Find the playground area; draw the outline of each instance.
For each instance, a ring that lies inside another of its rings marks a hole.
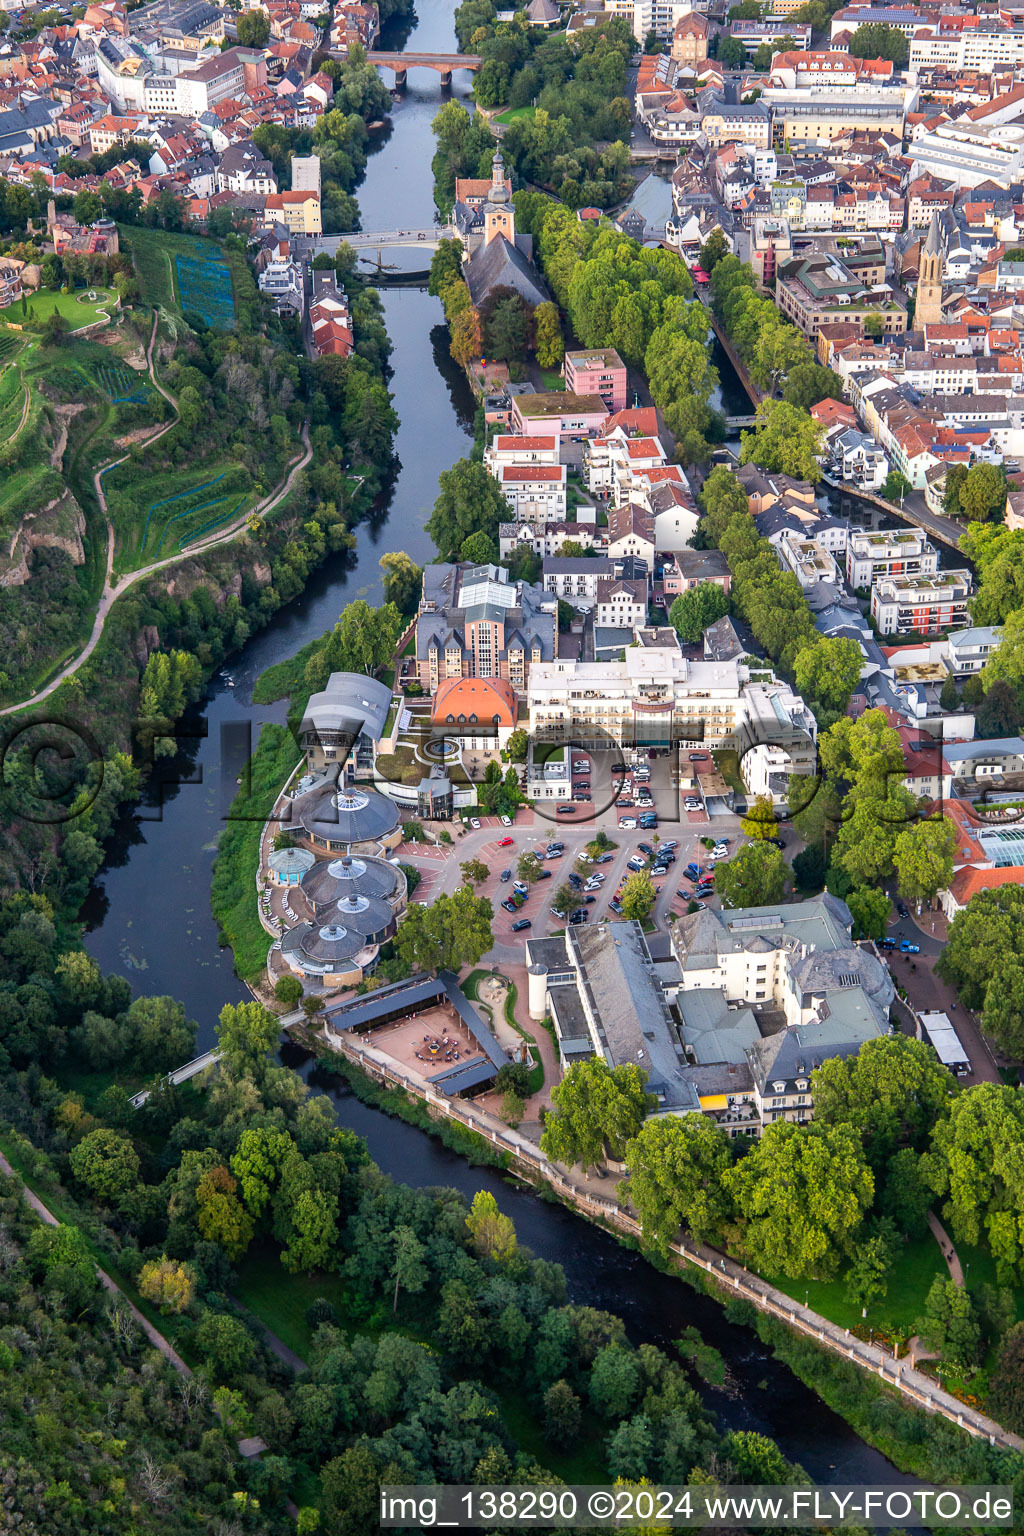
[[[366,1043],[391,1058],[403,1068],[429,1078],[451,1066],[487,1060],[472,1035],[452,1007],[442,1005],[428,1007],[397,1022],[385,1024],[363,1036]]]

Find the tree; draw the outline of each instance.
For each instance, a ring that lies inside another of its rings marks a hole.
[[[295,1156],[295,1146],[288,1132],[261,1126],[244,1129],[239,1139],[237,1148],[231,1159],[231,1170],[241,1185],[242,1197],[248,1210],[257,1218],[264,1213],[288,1163]]]
[[[137,1188],[139,1181],[140,1160],[133,1144],[128,1138],[107,1127],[100,1127],[88,1133],[70,1152],[69,1161],[74,1177],[97,1198],[117,1207]]]
[[[482,531],[477,531],[469,536],[463,543],[459,552],[459,560],[473,564],[481,565],[498,563],[498,546],[494,539]]]
[[[742,41],[729,35],[719,35],[716,57],[717,61],[726,69],[742,68],[747,62],[747,51]],[[756,7],[760,12],[760,4]]]
[[[669,622],[684,641],[693,643],[701,639],[706,628],[729,612],[729,600],[721,586],[716,583],[704,581],[674,599],[669,611]]]
[[[553,897],[551,905],[556,915],[564,919],[568,917],[576,908],[579,902],[579,898],[576,891],[567,883],[558,888]]]
[[[880,58],[890,60],[897,70],[906,68],[909,58],[909,42],[896,28],[883,24],[871,23],[857,27],[849,43],[849,52],[852,57],[866,59]]]
[[[775,905],[783,899],[786,886],[787,868],[781,851],[769,844],[762,842],[745,845],[728,863],[722,862],[716,867],[715,882],[723,907],[760,906]]]
[[[1019,1434],[1024,1428],[1024,1323],[1016,1323],[1004,1336],[999,1346],[995,1364],[990,1377],[986,1406],[998,1421]]]
[[[898,470],[890,470],[883,485],[881,493],[882,497],[889,502],[902,504],[903,500],[913,489],[911,483]],[[868,334],[868,321],[874,321],[878,324],[877,317],[869,316],[865,323],[865,333]]]
[[[543,866],[536,853],[531,850],[526,850],[518,857],[516,869],[518,879],[529,884],[533,884],[539,879]]]
[[[1007,497],[1007,481],[1004,467],[980,460],[970,466],[960,490],[960,501],[963,513],[970,519],[981,522],[1002,521]]]
[[[1017,733],[1024,717],[1019,696],[1008,682],[998,679],[990,684],[976,713],[976,727],[978,738],[983,739],[1006,737]]]
[[[411,1294],[418,1294],[426,1285],[429,1273],[425,1260],[426,1250],[413,1229],[406,1224],[398,1224],[391,1233],[393,1255],[391,1272],[394,1279],[393,1314],[397,1315],[398,1299],[400,1287]]]
[[[815,405],[826,399],[842,401],[844,391],[842,379],[830,369],[812,361],[805,361],[797,364],[789,370],[783,391],[783,400],[803,410],[809,410]]]
[[[446,969],[457,973],[464,964],[474,965],[494,944],[492,928],[493,907],[489,899],[475,897],[468,887],[464,886],[452,894],[441,894],[427,907],[414,906],[408,909],[395,941],[399,955],[414,970],[436,971]]]
[[[794,659],[794,678],[797,690],[818,710],[831,718],[845,714],[851,697],[860,680],[864,656],[856,640],[839,637],[821,637],[801,647]]]
[[[939,704],[943,711],[954,712],[960,708],[960,699],[954,675],[950,672],[944,680],[940,692]]]
[[[445,239],[440,242],[431,259],[428,287],[428,292],[435,297],[440,296],[453,282],[462,280],[462,260],[464,252],[462,242],[457,239]]]
[[[44,1273],[44,1289],[63,1298],[69,1306],[79,1311],[84,1310],[94,1299],[98,1283],[97,1269],[82,1232],[77,1227],[62,1223],[54,1227],[39,1225],[31,1231],[27,1246],[27,1256],[30,1267],[35,1271]]]
[[[888,1278],[896,1256],[894,1242],[895,1232],[887,1230],[883,1224],[883,1229],[864,1239],[859,1243],[846,1272],[846,1292],[849,1299],[855,1304],[865,1308],[878,1298],[885,1297],[888,1285]]]
[[[508,519],[508,504],[497,483],[482,464],[464,458],[439,476],[440,493],[425,527],[443,559],[454,559],[470,534],[481,530],[496,542],[499,524]]]
[[[655,1106],[657,1099],[646,1091],[647,1073],[633,1064],[621,1064],[611,1069],[600,1057],[572,1065],[552,1092],[553,1110],[548,1114],[540,1145],[546,1156],[570,1166],[579,1163],[586,1169],[599,1163],[607,1155],[622,1161],[628,1143],[636,1136],[646,1116]]]
[[[401,614],[411,614],[416,611],[422,586],[423,571],[404,551],[390,551],[381,557],[379,564],[384,573],[384,592],[385,602],[393,604]]]
[[[522,763],[526,761],[529,747],[529,735],[524,728],[518,727],[511,732],[506,745],[506,750],[510,760],[514,763]]]
[[[645,922],[654,906],[657,895],[649,870],[642,870],[630,874],[624,882],[620,898],[623,919]]]
[[[945,1199],[942,1210],[956,1242],[977,1246],[986,1235],[999,1272],[1008,1277],[1024,1273],[1024,1183],[1019,1172],[1024,1165],[1024,1098],[1017,1089],[984,1082],[951,1099],[947,1115],[935,1125],[930,1151],[922,1158],[922,1173],[936,1194]]]
[[[485,355],[501,361],[510,362],[524,357],[529,347],[532,327],[532,308],[515,288],[499,285],[488,293],[479,308],[479,315]]]
[[[276,1046],[280,1031],[279,1021],[261,1003],[249,1002],[236,1005],[228,1004],[221,1010],[217,1032],[218,1048],[222,1054],[224,1065],[233,1076],[241,1077],[249,1076],[260,1082],[266,1074],[269,1054]]]
[[[853,919],[853,938],[879,940],[884,937],[891,910],[891,902],[885,891],[876,887],[859,887],[850,891],[845,898]]]
[[[589,1394],[592,1405],[598,1413],[611,1420],[619,1420],[626,1416],[636,1399],[640,1388],[640,1374],[634,1353],[616,1343],[605,1345],[598,1353],[590,1373]]]
[[[566,1449],[575,1444],[579,1437],[581,1429],[581,1402],[566,1380],[560,1378],[548,1388],[544,1395],[544,1407],[543,1430],[546,1439],[554,1446]]]
[[[809,415],[784,401],[765,399],[757,408],[754,431],[741,433],[740,464],[752,462],[768,470],[787,474],[797,479],[817,482],[821,472],[817,457],[821,451],[822,429]]]
[[[241,12],[237,18],[236,25],[239,45],[261,50],[266,48],[270,38],[270,18],[268,13],[260,8]]]
[[[927,1295],[924,1314],[918,1323],[917,1332],[926,1347],[941,1354],[943,1361],[954,1366],[967,1367],[977,1363],[980,1354],[981,1332],[970,1295],[951,1278],[935,1277]]]
[[[339,1209],[338,1197],[331,1190],[307,1185],[288,1204],[287,1211],[279,1214],[285,1218],[275,1223],[275,1232],[287,1242],[281,1254],[282,1265],[291,1273],[304,1272],[308,1274],[329,1268],[336,1252]]]
[[[806,1126],[779,1120],[767,1126],[760,1140],[723,1179],[740,1214],[739,1246],[755,1266],[769,1274],[828,1279],[853,1252],[861,1224],[874,1196],[874,1180],[854,1127],[845,1124],[827,1125],[816,1119]]]
[[[742,832],[753,841],[763,841],[776,837],[778,833],[778,821],[771,797],[764,795],[758,795],[741,818],[740,825]]]
[[[520,1094],[512,1090],[508,1090],[503,1095],[499,1113],[503,1122],[513,1128],[517,1127],[522,1120],[525,1112],[525,1102]]]
[[[718,263],[722,258],[730,254],[730,245],[722,230],[716,227],[712,230],[707,239],[700,248],[698,260],[702,270],[710,277]]]
[[[237,1195],[238,1183],[226,1167],[216,1166],[206,1171],[196,1188],[197,1225],[201,1236],[219,1245],[228,1257],[234,1260],[242,1258],[248,1249],[255,1231],[253,1219]]]
[[[187,1266],[164,1255],[159,1259],[145,1263],[140,1271],[137,1283],[140,1294],[166,1313],[179,1314],[188,1310],[194,1300],[195,1286],[193,1274]]]
[[[290,975],[280,976],[275,984],[275,998],[289,1010],[296,1008],[301,1001],[303,994],[302,984],[297,977]]]
[[[932,1191],[922,1177],[922,1159],[911,1147],[904,1147],[897,1151],[888,1162],[880,1206],[883,1217],[890,1219],[899,1232],[912,1241],[925,1237],[928,1230],[928,1213],[932,1200]]]
[[[715,1121],[703,1115],[680,1116],[662,1116],[646,1120],[626,1148],[626,1160],[629,1170],[628,1197],[636,1211],[646,1239],[664,1253],[675,1239],[682,1225],[699,1244],[719,1236],[730,1210],[722,1178],[731,1163],[728,1138]]]
[[[534,342],[537,361],[541,368],[550,369],[561,368],[564,356],[564,347],[558,309],[554,303],[546,302],[539,305],[535,312],[535,331]]]
[[[898,872],[900,894],[906,899],[919,903],[932,900],[939,891],[947,889],[953,875],[953,864],[958,845],[956,826],[948,817],[921,819],[898,835],[895,840],[893,860]]]
[[[473,858],[460,864],[460,869],[464,882],[470,885],[479,885],[487,879],[490,873],[489,867],[481,859]]]
[[[953,1081],[930,1045],[898,1033],[867,1040],[853,1057],[828,1057],[812,1073],[811,1086],[816,1124],[853,1126],[860,1138],[872,1167],[882,1171],[899,1147],[908,1145],[919,1150],[925,1146],[934,1126],[945,1113],[953,1092]]]
[[[256,1347],[252,1336],[240,1320],[227,1314],[206,1311],[200,1321],[195,1332],[195,1345],[200,1356],[213,1367],[214,1375],[220,1379],[235,1378],[242,1374],[254,1356]]]
[[[467,308],[452,316],[449,322],[450,337],[449,350],[454,361],[461,367],[465,368],[476,358],[482,355],[483,343],[479,317],[475,309]]]
[[[516,1254],[517,1246],[514,1222],[500,1211],[495,1198],[490,1192],[479,1190],[474,1197],[466,1223],[474,1249],[480,1257],[501,1265],[507,1265]]]

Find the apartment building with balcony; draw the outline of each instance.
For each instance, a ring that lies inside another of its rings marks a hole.
[[[887,576],[932,576],[938,569],[938,552],[921,528],[879,531],[850,527],[846,549],[846,580],[853,590],[868,590],[881,578]]]
[[[567,508],[567,466],[556,464],[502,463],[495,466],[494,473],[515,520],[542,523],[552,520],[565,520]]]
[[[968,601],[971,591],[971,575],[967,569],[940,572],[931,576],[883,576],[871,589],[870,611],[880,635],[903,634],[934,634],[965,626],[968,616]]]

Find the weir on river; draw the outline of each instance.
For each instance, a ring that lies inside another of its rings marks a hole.
[[[125,975],[138,993],[174,995],[199,1022],[198,1051],[210,1049],[220,1008],[250,996],[233,972],[230,950],[220,950],[208,896],[217,840],[249,748],[263,722],[285,720],[285,702],[267,709],[251,704],[252,686],[261,673],[334,625],[347,601],[381,599],[380,556],[388,550],[405,550],[420,564],[435,554],[423,528],[435,497],[438,475],[471,449],[474,403],[465,378],[450,360],[440,303],[421,289],[384,291],[384,317],[393,346],[391,387],[401,424],[395,446],[401,464],[386,503],[356,529],[356,557],[331,558],[311,577],[303,596],[281,611],[214,679],[203,705],[179,731],[184,750],[166,771],[168,782],[150,784],[144,803],[122,819],[108,859],[85,905],[86,947],[104,969]],[[414,1185],[453,1185],[468,1195],[487,1187],[516,1224],[520,1239],[539,1255],[564,1265],[571,1300],[619,1312],[636,1342],[647,1339],[667,1347],[692,1324],[727,1360],[727,1386],[704,1391],[724,1427],[763,1431],[819,1482],[898,1483],[906,1480],[768,1353],[753,1333],[727,1323],[719,1304],[655,1270],[608,1234],[488,1169],[474,1169],[424,1133],[368,1107],[288,1045],[282,1056],[335,1101],[339,1120],[366,1138],[371,1155],[389,1175]],[[379,137],[357,195],[365,229],[424,228],[433,222],[431,121],[442,100],[437,76],[419,71],[396,107],[391,128]],[[408,38],[387,27],[380,46],[444,53],[455,49],[450,6],[443,0],[417,0],[418,21]],[[750,409],[724,355],[715,352],[723,383],[717,403],[729,415]],[[414,249],[392,254],[395,264],[421,265]],[[455,96],[469,95],[469,76],[455,75]]]

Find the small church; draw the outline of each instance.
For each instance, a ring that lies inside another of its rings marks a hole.
[[[941,324],[943,319],[943,278],[944,260],[938,214],[933,212],[927,238],[921,251],[920,257],[914,316],[914,329],[921,330],[927,325]]]
[[[532,306],[542,304],[548,297],[532,264],[532,236],[517,233],[510,185],[499,148],[493,158],[491,180],[482,196],[477,193],[477,183],[460,183],[456,190],[464,195],[456,201],[453,220],[470,254],[464,264],[463,272],[474,308],[478,309],[492,291],[499,287],[513,288]]]

